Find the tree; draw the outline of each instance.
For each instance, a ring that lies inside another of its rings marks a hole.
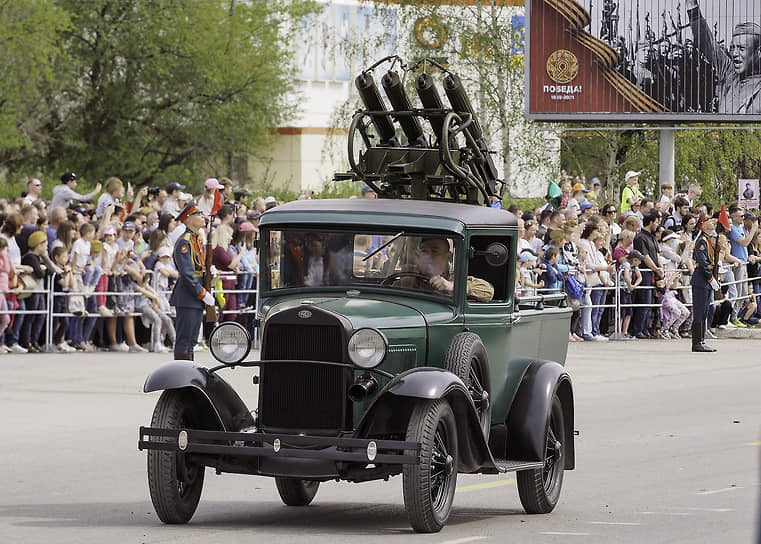
[[[0,164],[7,170],[14,170],[31,158],[46,154],[49,137],[49,117],[44,97],[58,86],[53,68],[57,62],[64,62],[59,36],[69,28],[68,15],[51,0],[41,0],[22,2],[5,0],[0,3],[0,84]]]
[[[65,33],[65,45],[71,60],[57,69],[59,77],[66,82],[65,92],[50,98],[59,104],[53,145],[46,165],[57,170],[73,169],[92,179],[102,179],[115,174],[138,184],[166,182],[172,179],[200,183],[200,171],[229,175],[229,164],[236,155],[262,156],[271,139],[271,129],[294,112],[296,106],[291,79],[294,58],[288,35],[295,22],[317,7],[314,3],[280,0],[265,2],[188,2],[172,0],[60,0],[56,3],[71,15],[71,30]]]

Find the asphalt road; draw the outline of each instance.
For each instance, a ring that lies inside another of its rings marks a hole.
[[[165,356],[102,353],[65,355],[1,355],[0,360],[0,541],[10,543],[145,543],[360,542],[434,542],[441,544],[476,542],[588,543],[755,542],[759,515],[761,443],[761,413],[759,399],[761,360],[758,340],[719,340],[719,353],[693,356],[686,341],[650,341],[571,344],[568,364],[576,389],[577,469],[566,474],[561,501],[553,513],[537,517],[522,513],[513,476],[460,476],[450,524],[438,535],[417,535],[410,532],[403,506],[400,478],[362,484],[324,483],[310,508],[282,507],[272,479],[208,473],[203,496],[195,517],[188,526],[164,526],[158,521],[148,497],[144,452],[136,451],[137,427],[148,423],[158,394],[141,394],[143,379]],[[246,370],[226,374],[240,392],[253,391]],[[206,352],[196,359],[210,361]]]

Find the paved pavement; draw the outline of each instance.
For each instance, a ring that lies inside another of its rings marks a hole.
[[[758,340],[714,340],[719,353],[692,355],[688,341],[645,341],[571,344],[567,363],[576,387],[577,470],[567,472],[560,504],[551,515],[527,516],[521,509],[513,476],[460,476],[451,523],[438,535],[411,534],[403,508],[400,478],[363,484],[329,483],[322,485],[312,507],[297,509],[282,506],[270,478],[208,474],[204,494],[196,516],[188,526],[164,526],[157,520],[148,496],[144,453],[136,451],[137,426],[148,423],[157,395],[140,393],[146,374],[166,358],[161,355],[105,354],[0,355],[0,410],[3,432],[0,450],[0,541],[12,543],[62,543],[329,542],[434,542],[444,544],[503,542],[570,543],[753,542],[758,519],[761,416],[758,391],[761,362]],[[254,401],[249,371],[239,370],[226,374],[248,402]]]

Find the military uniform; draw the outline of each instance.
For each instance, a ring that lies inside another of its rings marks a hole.
[[[713,289],[710,283],[714,278],[713,273],[715,262],[715,249],[709,237],[704,232],[700,232],[693,251],[693,259],[696,265],[691,280],[693,308],[692,339],[692,351],[716,351],[704,344],[705,333],[707,326],[706,320],[713,293]]]
[[[203,286],[205,255],[203,244],[198,234],[188,230],[176,242],[173,255],[173,259],[179,274],[170,298],[170,304],[176,308],[176,338],[174,350],[175,359],[193,360],[193,351],[203,320],[205,306],[203,299],[207,292]]]

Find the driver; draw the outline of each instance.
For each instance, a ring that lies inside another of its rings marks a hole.
[[[437,237],[435,238],[425,238],[421,240],[417,248],[418,264],[418,272],[429,278],[427,282],[421,278],[401,278],[397,284],[403,287],[433,290],[451,296],[453,289],[454,283],[449,265],[452,255],[449,242],[446,238]],[[484,302],[492,299],[494,292],[493,286],[488,281],[468,275],[466,293],[468,299]]]

